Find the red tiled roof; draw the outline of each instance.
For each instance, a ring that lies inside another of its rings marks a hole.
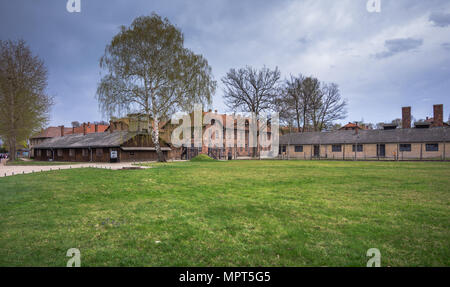
[[[341,130],[356,129],[364,129],[366,128],[357,125],[357,124],[349,122],[349,123],[339,129]]]
[[[32,137],[33,138],[50,138],[57,137],[61,136],[61,127],[48,127],[40,132],[40,133]],[[64,128],[64,135],[71,134],[72,132],[72,128]]]
[[[41,132],[31,138],[49,138],[60,137],[61,135],[61,128],[60,126],[58,127],[49,127],[41,131]],[[83,127],[82,125],[79,127],[74,128],[66,127],[64,129],[64,135],[67,135],[75,133],[76,134],[83,134]],[[95,133],[95,124],[88,124],[90,125],[86,125],[86,133]],[[104,132],[108,127],[108,125],[98,125],[98,132]]]
[[[95,124],[86,124],[86,133],[95,133]],[[84,125],[80,125],[79,127],[74,128],[74,133],[76,134],[80,134],[84,133],[83,126]],[[108,125],[97,125],[98,131],[96,132],[104,132],[108,127]],[[70,134],[72,134],[72,129],[70,129]]]

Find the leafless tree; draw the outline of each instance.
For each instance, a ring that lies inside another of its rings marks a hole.
[[[314,130],[319,131],[325,129],[332,125],[334,121],[344,119],[347,117],[347,110],[346,112],[347,101],[341,98],[340,92],[337,84],[332,83],[330,84],[324,84],[321,89],[321,93],[318,94],[318,97],[320,97],[318,113],[318,121],[314,123]],[[315,110],[311,111],[315,113]]]
[[[79,127],[80,127],[80,123],[77,121],[72,121],[71,123],[72,127],[76,127],[74,128]]]
[[[305,77],[301,75],[297,77],[292,76],[286,81],[282,92],[277,99],[277,106],[283,113],[282,117],[292,117],[290,121],[295,122],[299,131],[301,130],[304,132],[308,130],[320,131],[324,129],[330,129],[336,120],[344,119],[346,116],[346,109],[347,101],[342,99],[339,90],[338,85],[333,83],[329,84],[320,83],[319,79],[312,77]],[[284,121],[289,122],[289,120]]]
[[[224,96],[227,106],[234,111],[251,112],[255,113],[258,116],[263,112],[271,109],[278,91],[278,85],[280,77],[280,72],[277,67],[274,70],[264,67],[260,70],[248,66],[237,70],[232,68],[222,79],[222,81],[225,86]]]
[[[299,132],[301,129],[301,125],[306,122],[307,108],[307,101],[304,97],[303,88],[303,82],[305,78],[300,74],[299,77],[295,77],[291,76],[290,79],[285,81],[284,86],[278,96],[276,100],[276,107],[280,115],[280,119],[283,119],[283,121],[292,125],[295,121],[295,123]]]
[[[313,130],[316,131],[321,130],[321,125],[320,125],[323,113],[322,114],[323,106],[323,92],[320,81],[316,78],[312,77],[308,77],[304,79],[302,92],[305,103],[305,111],[304,120],[305,118],[304,126],[304,130],[309,116],[310,123]]]
[[[266,67],[258,70],[246,65],[246,68],[232,69],[221,79],[223,84],[225,85],[224,94],[225,103],[231,110],[236,111],[247,112],[254,113],[258,120],[262,112],[272,110],[276,97],[279,92],[279,86],[280,72],[277,67],[273,70]],[[256,152],[257,148],[253,148],[253,156],[256,156]],[[259,127],[257,130],[259,136]]]

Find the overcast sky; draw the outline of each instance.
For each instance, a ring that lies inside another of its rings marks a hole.
[[[450,0],[381,0],[381,13],[369,13],[366,8],[367,0],[255,1],[243,0],[229,1],[207,0],[173,1],[123,0],[81,0],[81,13],[68,13],[65,0],[0,0],[0,39],[24,39],[35,53],[43,59],[49,71],[49,93],[55,96],[56,103],[51,112],[51,125],[69,125],[74,120],[82,122],[105,120],[99,112],[95,95],[100,76],[99,59],[106,45],[119,30],[120,25],[129,25],[135,17],[155,12],[165,17],[182,30],[185,36],[185,45],[208,60],[219,86],[213,101],[213,108],[226,112],[222,99],[223,92],[220,80],[230,68],[237,68],[249,65],[259,68],[265,65],[271,68],[278,66],[282,73],[283,78],[300,73],[317,77],[322,81],[338,83],[342,96],[348,100],[349,117],[342,122],[362,120],[375,123],[401,117],[401,106],[412,106],[412,114],[417,119],[432,115],[432,104],[444,104],[444,120],[448,120],[450,108]]]

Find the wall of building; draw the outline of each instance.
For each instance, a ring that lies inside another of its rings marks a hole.
[[[101,148],[97,149],[93,148],[91,149],[84,149],[85,151],[83,154],[83,149],[57,149],[51,150],[49,156],[47,153],[47,149],[40,149],[40,156],[38,150],[35,151],[35,160],[42,161],[49,161],[51,158],[55,161],[80,162],[110,162],[110,150],[119,150],[116,148]],[[102,150],[98,154],[97,150]],[[71,156],[71,150],[74,152]],[[120,157],[120,151],[119,154]]]
[[[313,145],[303,145],[303,152],[295,152],[295,145],[290,145],[286,147],[286,153],[282,156],[287,157],[288,157],[292,159],[311,159]]]
[[[445,143],[445,158],[446,160],[450,160],[450,143]]]
[[[400,151],[400,144],[385,144],[385,157],[379,157],[377,152],[378,146],[377,144],[363,144],[363,150],[361,151],[353,152],[353,144],[341,144],[341,152],[333,152],[332,145],[329,144],[325,145],[320,145],[320,158],[326,159],[343,160],[352,160],[356,159],[361,160],[379,159],[394,160],[398,159],[401,160],[418,160],[422,159],[425,160],[429,159],[444,160],[442,159],[450,160],[450,143],[438,143],[439,147],[439,151],[426,151],[426,143],[411,143],[411,151]],[[310,159],[314,158],[314,145],[303,145],[303,152],[295,152],[295,145],[286,146],[286,153],[280,156],[284,158],[297,159]]]
[[[123,162],[128,162],[147,161],[157,161],[158,157],[156,151],[126,151],[122,150],[120,154],[120,161]],[[168,153],[167,151],[163,151],[164,156],[167,160],[171,159],[168,157]]]

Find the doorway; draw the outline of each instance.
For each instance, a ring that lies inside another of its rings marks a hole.
[[[386,151],[385,144],[379,144],[377,150],[377,155],[378,157],[382,157],[384,158],[386,154],[385,155]]]
[[[320,146],[318,145],[314,145],[314,157],[318,158],[319,156],[320,158]]]

